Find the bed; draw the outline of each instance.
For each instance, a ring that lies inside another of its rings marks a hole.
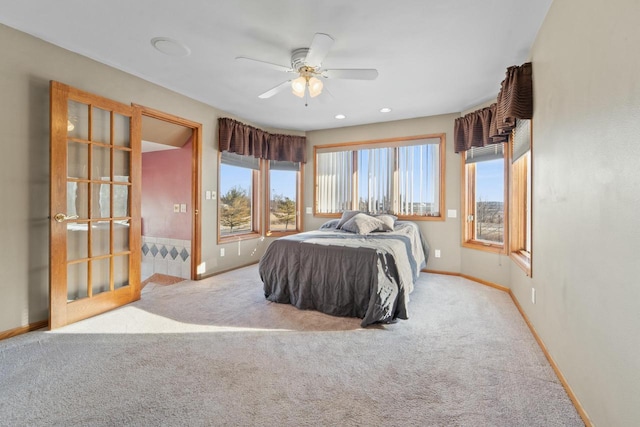
[[[340,219],[327,222],[319,230],[306,232],[280,238],[271,243],[259,262],[259,273],[264,285],[265,298],[272,302],[293,304],[296,308],[317,310],[331,315],[361,318],[363,327],[376,323],[388,323],[398,319],[408,319],[409,295],[412,291],[420,270],[426,266],[428,248],[422,238],[416,224],[408,221],[396,221],[395,217],[388,215],[392,219],[378,217],[385,225],[373,221],[371,216],[359,213],[346,220],[348,212]],[[352,223],[357,220],[361,222],[354,227]]]

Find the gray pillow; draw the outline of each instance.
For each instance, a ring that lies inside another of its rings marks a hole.
[[[385,225],[381,220],[375,218],[363,213],[358,213],[342,225],[342,230],[364,235],[368,234],[377,229]]]
[[[340,229],[343,225],[345,223],[359,213],[361,213],[360,211],[348,210],[343,212],[342,216],[338,223],[336,227],[338,229]]]
[[[321,225],[319,229],[333,229],[337,228],[337,225],[340,220],[338,219],[333,219],[331,220],[330,220]]]

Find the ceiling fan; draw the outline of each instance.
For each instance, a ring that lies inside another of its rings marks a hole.
[[[323,33],[316,33],[309,48],[303,48],[295,49],[291,55],[291,63],[290,67],[245,57],[237,57],[236,60],[248,61],[280,71],[298,74],[297,78],[287,80],[259,95],[263,99],[269,98],[291,86],[293,94],[301,98],[307,93],[312,99],[322,92],[323,86],[322,79],[339,79],[372,80],[377,78],[379,72],[375,69],[322,69],[322,63],[334,42],[332,37]]]

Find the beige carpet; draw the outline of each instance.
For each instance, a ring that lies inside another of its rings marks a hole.
[[[457,277],[422,274],[409,305],[411,319],[390,325],[360,329],[358,319],[338,318],[265,301],[255,265],[198,282],[186,281],[145,293],[139,302],[52,332],[34,332],[0,342],[0,425],[16,426],[75,425],[308,426],[579,426],[583,423],[507,294]]]

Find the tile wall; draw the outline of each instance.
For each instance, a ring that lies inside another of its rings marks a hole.
[[[191,267],[191,241],[175,239],[142,236],[142,250],[141,281],[145,280],[152,275],[156,273],[189,279]]]

